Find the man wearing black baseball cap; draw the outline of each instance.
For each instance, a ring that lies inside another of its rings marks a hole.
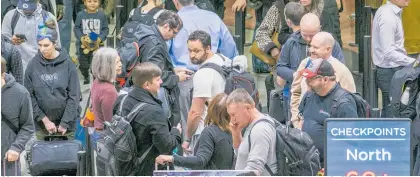
[[[302,130],[310,135],[313,140],[314,145],[319,149],[321,164],[323,164],[324,144],[324,120],[327,118],[357,118],[357,111],[356,102],[350,94],[337,83],[334,68],[327,60],[321,59],[315,59],[310,61],[307,68],[302,71],[302,76],[306,78],[306,82],[310,91],[306,92],[299,107],[299,115],[300,122],[303,122],[302,126]],[[332,111],[333,106],[337,106],[333,109],[336,111]]]

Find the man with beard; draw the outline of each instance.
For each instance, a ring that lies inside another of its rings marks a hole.
[[[312,139],[316,148],[320,151],[320,161],[323,168],[324,156],[324,121],[328,118],[358,118],[356,103],[349,91],[341,87],[336,78],[336,72],[338,72],[330,62],[330,61],[323,59],[314,59],[316,60],[311,60],[309,66],[302,71],[302,76],[306,78],[305,82],[308,86],[310,90],[305,95],[299,107],[300,117],[300,122],[303,122],[302,131],[306,132]],[[335,111],[331,110],[335,107]]]
[[[232,61],[220,54],[213,53],[211,49],[211,38],[208,33],[200,30],[197,30],[190,34],[187,43],[189,52],[189,56],[193,64],[199,65],[200,68],[198,69],[193,78],[192,105],[189,112],[187,122],[187,140],[184,140],[183,148],[185,153],[191,153],[190,149],[188,148],[190,140],[192,140],[190,147],[194,147],[194,141],[204,128],[204,121],[207,112],[206,103],[209,103],[214,96],[220,93],[223,93],[225,88],[225,78],[214,69],[208,68],[201,68],[203,65],[208,63],[223,66],[225,62],[229,62]]]

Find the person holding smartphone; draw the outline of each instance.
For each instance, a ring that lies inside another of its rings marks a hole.
[[[38,25],[44,22],[46,18],[52,19],[57,27],[57,21],[53,14],[45,10],[43,10],[42,6],[38,0],[19,0],[16,9],[10,10],[5,16],[2,22],[2,28],[1,33],[6,37],[14,44],[21,55],[23,67],[23,71],[25,71],[28,64],[37,53],[38,51],[38,46],[36,38],[36,34],[38,30]],[[57,28],[58,41],[57,42],[59,48],[61,47],[60,42],[60,38],[59,33]]]

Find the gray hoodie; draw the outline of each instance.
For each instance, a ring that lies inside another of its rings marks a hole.
[[[25,146],[29,139],[33,136],[34,130],[33,114],[32,109],[31,101],[29,92],[23,86],[16,82],[13,76],[9,74],[5,75],[6,84],[1,88],[1,113],[2,117],[1,130],[1,159],[3,159],[6,152],[10,149],[18,152],[22,152],[25,148]],[[15,128],[10,128],[8,124],[5,123],[4,119],[7,119]],[[17,129],[18,133],[17,134],[11,129]]]
[[[7,38],[11,39],[12,35],[11,22],[14,14],[16,10],[21,14],[15,28],[14,34],[24,34],[27,39],[25,42],[20,45],[16,45],[17,49],[21,55],[23,67],[23,71],[25,72],[27,66],[30,60],[34,57],[38,50],[37,39],[37,32],[39,24],[43,23],[42,12],[42,6],[38,3],[38,7],[35,11],[31,16],[26,16],[22,11],[17,8],[8,12],[5,16],[2,23],[2,29],[1,33],[7,37]],[[57,44],[60,49],[60,39],[59,30],[57,26],[57,37]],[[48,12],[49,16],[54,20],[58,27],[56,19],[53,14]]]

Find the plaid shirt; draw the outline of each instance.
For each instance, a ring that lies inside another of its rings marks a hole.
[[[2,57],[6,60],[6,72],[13,75],[18,83],[22,85],[23,85],[23,69],[21,56],[18,50],[12,44],[2,40],[1,47],[2,48],[1,53]]]

